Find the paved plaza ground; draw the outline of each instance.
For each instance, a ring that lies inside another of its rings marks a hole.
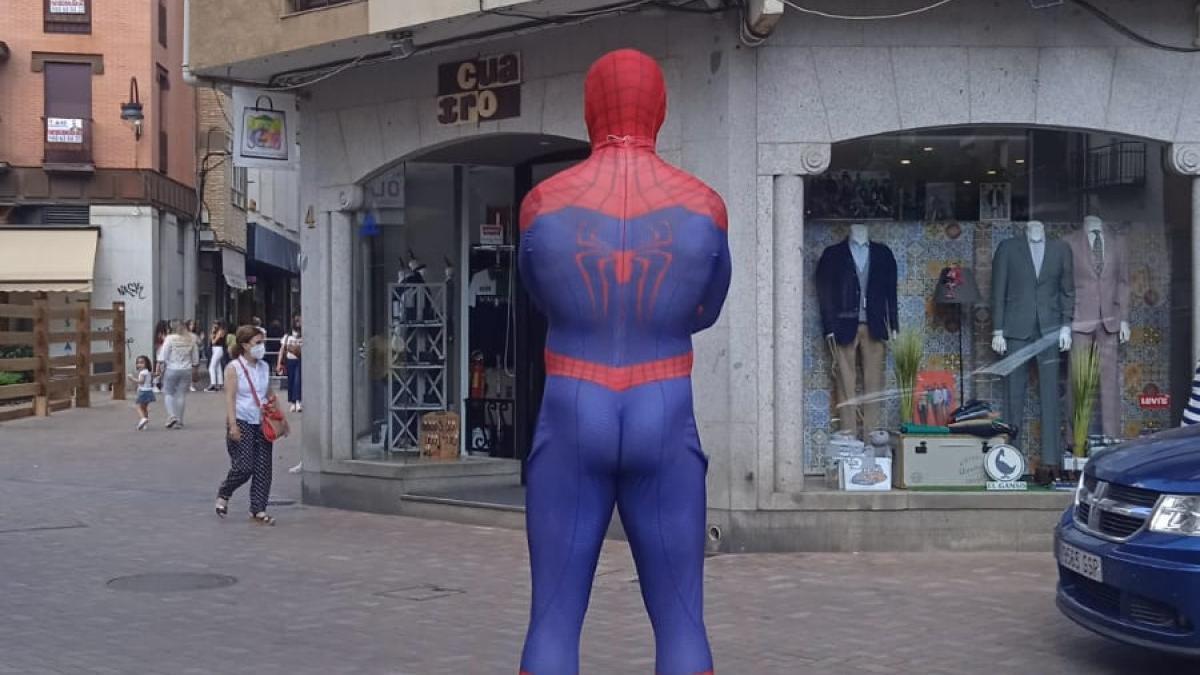
[[[529,588],[523,532],[289,505],[272,507],[280,525],[269,529],[248,523],[244,491],[235,498],[229,520],[217,520],[211,509],[216,487],[226,468],[217,395],[192,395],[187,430],[134,433],[132,411],[117,403],[0,425],[0,674],[313,674],[514,675],[525,625]],[[930,675],[981,673],[986,675],[1200,673],[1200,662],[1185,662],[1110,643],[1072,625],[1053,608],[1054,564],[1049,554],[900,554],[834,555],[723,555],[707,560],[706,613],[719,673],[731,675],[896,673]],[[653,671],[652,642],[627,545],[614,541],[605,547],[583,640],[583,674],[647,674]],[[122,590],[122,576],[181,573],[214,574],[237,578],[233,585],[205,590]],[[276,499],[298,499],[300,478],[285,472],[296,460],[296,444],[288,441],[276,450]]]

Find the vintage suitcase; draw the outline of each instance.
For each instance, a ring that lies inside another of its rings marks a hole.
[[[439,460],[453,460],[458,458],[460,447],[460,426],[459,417],[456,413],[447,411],[439,411],[425,414],[421,419],[419,431],[419,441],[421,457],[426,459]]]
[[[988,439],[967,435],[919,435],[909,434],[900,436],[900,446],[896,455],[895,479],[897,487],[904,488],[932,486],[958,487],[965,486],[984,486],[988,480],[984,468],[984,458],[988,450],[995,445],[1007,442],[1007,436],[1001,435]]]

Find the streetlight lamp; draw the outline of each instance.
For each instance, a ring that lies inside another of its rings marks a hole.
[[[136,140],[141,140],[144,118],[143,106],[140,99],[136,77],[131,77],[129,100],[121,104],[121,119],[132,124]]]

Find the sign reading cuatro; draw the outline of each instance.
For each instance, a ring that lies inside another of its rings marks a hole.
[[[438,123],[444,125],[455,125],[476,123],[520,116],[520,85],[523,77],[520,52],[512,52],[450,63],[440,64],[438,68]]]

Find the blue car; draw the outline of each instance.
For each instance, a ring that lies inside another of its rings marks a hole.
[[[1175,429],[1098,452],[1089,461],[1076,492],[1073,506],[1064,513],[1055,532],[1055,551],[1059,574],[1057,605],[1064,614],[1082,626],[1108,638],[1161,651],[1200,657],[1200,497],[1200,426]]]

